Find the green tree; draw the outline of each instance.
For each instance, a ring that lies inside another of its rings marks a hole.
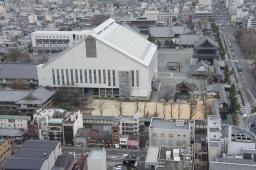
[[[167,38],[165,41],[165,45],[164,43],[165,47],[170,47],[170,42]]]
[[[155,42],[159,49],[161,46],[161,42],[159,40],[155,40],[157,41]]]
[[[225,66],[224,70],[225,82],[229,82],[230,80],[229,81],[230,73],[228,67],[229,66]]]

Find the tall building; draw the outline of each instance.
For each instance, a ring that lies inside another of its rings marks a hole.
[[[37,66],[39,86],[60,87],[79,88],[84,90],[85,92],[90,89],[93,90],[95,95],[104,96],[119,96],[125,98],[135,97],[150,98],[152,84],[155,80],[157,71],[157,46],[147,40],[138,34],[118,24],[113,19],[109,19],[94,29],[83,39],[80,42],[61,53],[55,56],[45,64],[41,64]]]

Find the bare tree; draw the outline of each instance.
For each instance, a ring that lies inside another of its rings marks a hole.
[[[168,85],[162,85],[160,88],[159,93],[159,97],[160,99],[165,101],[166,102],[167,102],[173,98],[175,90],[174,86]]]
[[[99,104],[100,112],[101,117],[102,116],[105,108],[105,101],[101,99],[100,100]]]
[[[179,99],[178,104],[178,121],[180,118],[180,114],[181,110],[180,105],[181,105],[181,101]]]
[[[8,51],[7,55],[7,59],[12,62],[16,62],[18,58],[21,54],[21,52],[16,48],[9,48]]]
[[[120,98],[117,102],[116,107],[118,110],[121,117],[123,113],[123,103],[121,99]]]
[[[170,101],[171,110],[170,115],[171,113],[171,119],[173,116],[173,100]]]
[[[16,80],[11,83],[11,88],[14,89],[27,89],[28,87],[25,82],[26,81],[20,80]]]
[[[190,121],[192,119],[196,111],[197,105],[197,101],[194,96],[191,96],[190,99],[189,103],[190,105]]]
[[[147,102],[144,102],[144,105],[143,112],[145,118],[146,112]]]
[[[156,102],[155,107],[154,117],[158,117],[158,104]]]

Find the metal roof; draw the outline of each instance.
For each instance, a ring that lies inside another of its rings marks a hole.
[[[59,143],[59,141],[55,141],[43,140],[28,140],[24,142],[22,146],[23,148],[38,149],[47,149],[54,150],[57,146]]]
[[[45,160],[44,159],[34,158],[11,158],[7,160],[4,165],[4,168],[10,170],[40,170]]]
[[[36,65],[30,64],[23,64],[17,63],[9,64],[3,63],[5,64],[0,64],[0,79],[20,79],[33,80],[37,80],[37,72]]]
[[[27,120],[27,121],[31,119],[31,117],[30,116],[16,115],[0,115],[0,119],[8,119],[23,120]]]

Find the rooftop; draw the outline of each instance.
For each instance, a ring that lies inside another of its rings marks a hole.
[[[6,128],[0,128],[0,136],[6,136],[10,137],[23,136],[25,132],[24,130],[20,129]]]
[[[102,150],[93,150],[89,153],[88,158],[89,159],[105,159],[106,157],[106,153],[104,149]]]
[[[145,163],[157,163],[158,161],[159,152],[159,148],[157,147],[148,147],[147,155],[146,158]]]
[[[0,119],[8,119],[23,120],[27,120],[27,121],[31,119],[31,117],[30,116],[16,115],[0,115]]]
[[[166,120],[154,118],[152,118],[151,121],[150,126],[151,128],[166,129],[178,129],[189,130],[189,122],[180,121],[170,120]]]
[[[9,63],[3,63],[5,64],[0,64],[0,79],[22,79],[33,80],[37,80],[37,72],[36,65],[31,64]]]

